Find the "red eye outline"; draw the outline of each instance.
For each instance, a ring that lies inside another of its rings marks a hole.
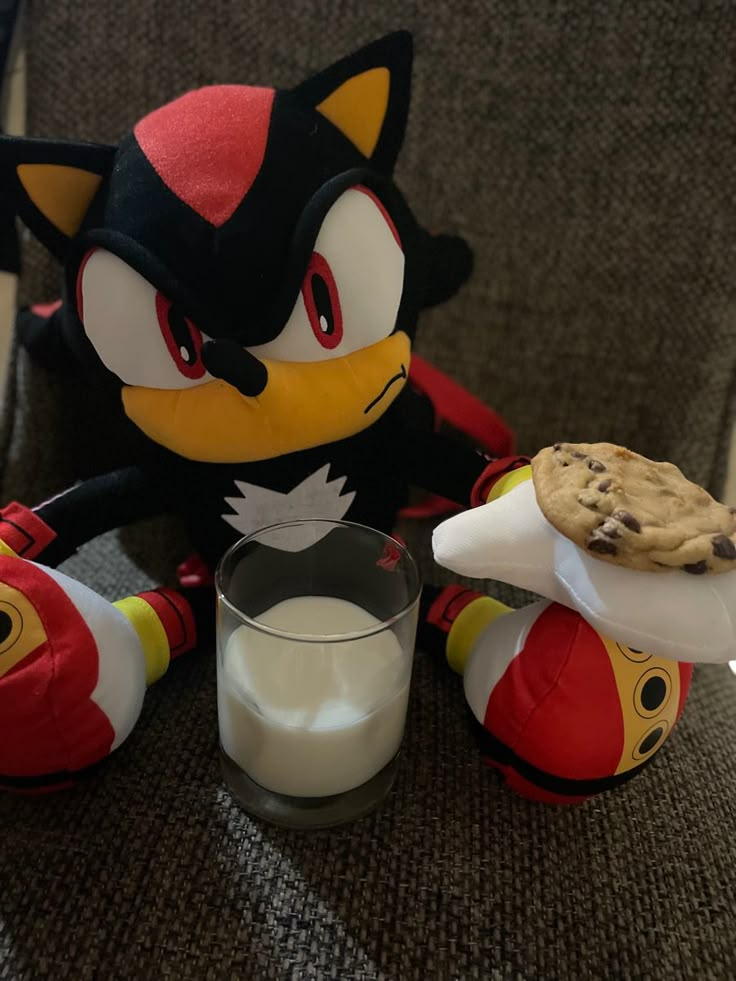
[[[385,221],[396,243],[403,253],[403,248],[401,240],[395,225],[388,211],[383,203],[373,191],[364,185],[355,185],[354,189],[364,194],[370,198],[381,214]]]
[[[85,254],[82,259],[77,273],[76,284],[76,294],[77,314],[80,322],[84,323],[83,314],[83,276],[87,263],[96,249],[91,247]]]
[[[329,350],[337,349],[343,338],[343,320],[337,285],[328,262],[319,252],[313,252],[308,264],[301,291],[303,299],[313,334],[321,346]],[[328,333],[323,329],[321,318],[325,317],[324,306],[325,293],[330,305],[331,329]],[[318,284],[321,279],[324,289]],[[315,285],[317,289],[317,294],[315,298]],[[321,313],[320,306],[324,308]],[[313,281],[317,276],[317,282]]]
[[[180,373],[189,380],[198,380],[207,373],[201,358],[201,352],[203,343],[201,333],[188,318],[182,317],[183,323],[188,330],[193,360],[189,361],[184,359],[181,353],[181,347],[174,335],[170,322],[170,314],[174,304],[157,290],[155,302],[157,318],[161,333],[171,357]]]

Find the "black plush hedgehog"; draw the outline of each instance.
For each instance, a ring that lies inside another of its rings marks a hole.
[[[462,240],[421,230],[391,178],[408,116],[411,37],[399,32],[374,43],[290,91],[223,85],[195,90],[145,116],[118,146],[3,138],[0,147],[4,202],[66,266],[64,301],[20,315],[19,330],[33,353],[68,351],[88,375],[120,390],[125,415],[149,438],[137,465],[87,480],[32,510],[14,503],[2,511],[0,577],[0,780],[6,786],[60,785],[119,745],[135,723],[145,685],[164,671],[169,658],[194,644],[195,618],[183,593],[162,589],[123,601],[114,611],[123,631],[113,643],[94,624],[112,608],[89,589],[50,569],[94,535],[145,517],[175,510],[185,517],[193,543],[210,568],[237,538],[261,526],[292,517],[344,518],[389,531],[412,483],[467,506],[505,466],[420,424],[407,381],[418,310],[450,297],[470,272],[470,252]],[[143,649],[124,683],[102,684],[113,658],[118,672],[125,644]],[[151,616],[156,617],[159,650],[152,650]],[[34,694],[41,684],[52,693],[42,706]]]

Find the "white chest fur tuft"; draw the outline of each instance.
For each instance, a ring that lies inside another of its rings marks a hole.
[[[332,480],[328,479],[330,465],[326,464],[298,484],[290,491],[284,493],[246,482],[234,481],[241,496],[225,498],[225,503],[231,507],[235,513],[222,515],[223,519],[243,535],[251,534],[261,528],[278,523],[300,519],[343,519],[355,497],[355,492],[341,493],[347,477],[343,476]],[[307,541],[293,529],[280,537],[278,547],[288,551],[298,551],[315,542],[313,529]],[[326,526],[324,535],[330,530]]]

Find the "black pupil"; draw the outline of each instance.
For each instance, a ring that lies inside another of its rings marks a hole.
[[[334,319],[329,291],[325,281],[319,274],[315,273],[311,277],[311,288],[313,296],[321,333],[327,336],[333,335],[335,331]]]
[[[12,618],[4,611],[0,611],[0,644],[6,641],[11,633],[13,624]]]
[[[641,702],[645,710],[649,711],[653,711],[661,705],[666,695],[667,686],[664,678],[656,676],[646,681],[641,692]]]
[[[186,319],[177,306],[172,304],[168,313],[168,324],[174,343],[181,358],[186,365],[193,365],[196,360],[196,352],[192,332]]]
[[[640,755],[644,755],[654,748],[661,738],[664,730],[660,727],[657,727],[648,734],[639,746],[639,751]]]

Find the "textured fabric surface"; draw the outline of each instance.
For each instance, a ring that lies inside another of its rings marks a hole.
[[[420,350],[506,414],[527,451],[556,439],[620,441],[682,465],[690,477],[717,489],[722,470],[736,347],[733,322],[735,169],[731,165],[736,113],[731,45],[736,11],[727,3],[664,3],[416,2],[387,3],[155,2],[29,2],[29,132],[115,140],[138,116],[190,86],[211,81],[291,84],[357,45],[397,25],[414,29],[417,49],[413,108],[398,176],[421,220],[431,228],[460,230],[477,249],[477,274],[460,297],[424,320]],[[544,808],[509,794],[477,761],[458,681],[419,653],[398,786],[379,812],[343,830],[305,837],[264,827],[241,813],[221,787],[218,770],[213,655],[205,652],[183,659],[147,697],[143,718],[127,744],[85,785],[64,796],[41,799],[0,798],[0,978],[384,979],[469,978],[731,978],[736,976],[736,681],[726,668],[699,668],[682,723],[644,775],[619,792],[574,809]],[[20,358],[12,377],[3,425],[4,496],[31,501],[125,455],[110,409],[79,385],[73,391]],[[185,547],[160,525],[96,542],[64,567],[111,598],[141,589],[167,574]],[[58,276],[40,250],[29,244],[24,296],[52,297]],[[410,529],[428,567],[428,526]]]
[[[0,800],[0,880],[3,884],[0,977],[16,979],[192,978],[304,979],[595,978],[730,979],[736,970],[735,934],[733,752],[736,741],[736,685],[726,668],[698,668],[683,721],[647,771],[620,792],[575,808],[555,809],[529,803],[505,791],[478,763],[457,681],[420,653],[416,665],[404,757],[395,789],[380,811],[342,830],[305,836],[271,829],[247,818],[222,790],[218,769],[213,658],[195,655],[173,665],[170,677],[149,692],[142,721],[127,743],[88,784],[59,798]],[[93,577],[110,597],[129,587],[135,568],[121,560],[112,537],[70,564],[70,572]]]

